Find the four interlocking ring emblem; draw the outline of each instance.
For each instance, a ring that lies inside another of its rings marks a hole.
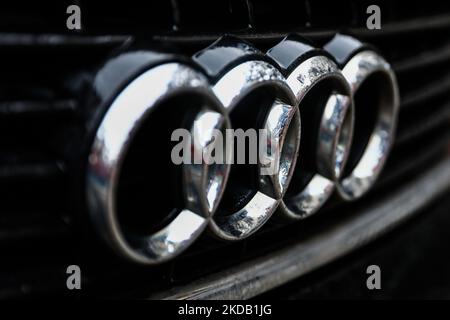
[[[281,223],[306,218],[319,210],[334,193],[345,201],[355,200],[365,194],[374,183],[384,164],[393,140],[396,125],[399,101],[395,76],[389,64],[373,49],[348,36],[337,35],[321,49],[316,48],[297,35],[290,35],[264,54],[248,43],[233,37],[223,37],[191,58],[143,51],[127,52],[109,60],[97,74],[94,83],[94,93],[100,100],[92,141],[88,153],[86,195],[89,212],[99,231],[114,250],[127,259],[144,264],[154,264],[170,260],[185,250],[207,229],[209,235],[224,241],[238,241],[252,235],[270,219]],[[263,175],[263,165],[215,163],[168,165],[166,157],[156,153],[148,158],[147,164],[129,158],[138,158],[139,140],[146,140],[162,153],[170,152],[170,136],[161,128],[165,122],[169,128],[182,127],[201,138],[191,143],[192,153],[199,153],[216,142],[213,135],[214,129],[224,132],[228,129],[266,129],[275,140],[267,141],[275,150],[278,171]],[[154,205],[153,209],[126,206],[135,198],[122,199],[131,174],[144,181],[133,193],[148,192],[141,198]],[[152,182],[143,178],[150,164],[167,171],[167,179]],[[147,218],[153,215],[165,216],[164,222],[153,227]],[[170,203],[161,204],[168,192],[172,198]],[[160,188],[146,189],[152,184],[162,184]]]

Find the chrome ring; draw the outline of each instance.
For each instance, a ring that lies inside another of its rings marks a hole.
[[[209,108],[203,108],[197,115],[193,122],[191,130],[191,134],[194,138],[191,144],[191,149],[194,154],[204,155],[201,164],[195,164],[183,165],[184,183],[184,189],[186,200],[188,207],[194,210],[206,199],[206,210],[209,217],[214,213],[220,201],[228,179],[232,154],[227,154],[225,150],[221,150],[224,157],[223,163],[216,163],[211,159],[204,159],[209,155],[203,152],[209,148],[214,148],[218,142],[216,139],[216,132],[220,132],[223,135],[230,126],[228,117],[223,115],[223,111],[219,105],[216,110],[222,110],[218,112]]]
[[[316,171],[301,191],[286,195],[280,205],[280,212],[282,217],[290,219],[300,219],[305,218],[313,214],[324,205],[334,191],[335,184],[345,164],[349,150],[353,129],[353,105],[350,88],[344,77],[336,64],[326,56],[318,55],[305,60],[292,71],[288,77],[287,82],[296,97],[299,108],[302,114],[302,103],[312,88],[326,80],[333,82],[333,88],[325,104],[320,120],[316,153]],[[309,120],[303,116],[303,121]]]
[[[195,94],[207,99],[208,105],[198,106],[202,108],[193,123],[191,133],[202,126],[208,128],[203,133],[218,129],[229,128],[229,121],[221,115],[223,108],[212,92],[205,76],[189,67],[178,63],[166,63],[143,72],[128,84],[111,103],[99,126],[90,150],[87,172],[87,198],[92,218],[106,240],[121,255],[133,261],[148,264],[158,263],[168,260],[181,253],[198,237],[207,225],[209,218],[218,202],[223,191],[228,173],[227,166],[214,167],[204,164],[182,164],[185,208],[181,208],[172,221],[160,230],[147,235],[138,235],[125,231],[118,218],[116,196],[121,169],[132,141],[142,126],[144,121],[157,109],[159,105],[168,99],[184,93]],[[213,140],[203,135],[203,139],[193,144],[194,152],[200,151]],[[210,170],[216,170],[224,175],[220,178],[211,180]]]
[[[350,168],[352,172],[344,174],[340,183],[337,183],[337,190],[344,200],[352,200],[360,197],[367,192],[374,183],[379,175],[386,161],[388,154],[393,143],[398,114],[399,104],[399,93],[395,75],[390,66],[382,57],[373,51],[367,50],[358,53],[351,58],[343,69],[343,73],[350,85],[355,99],[355,108],[360,107],[363,103],[367,105],[370,101],[376,101],[377,105],[377,118],[372,132],[362,154],[358,160],[354,168]],[[379,86],[370,90],[370,97],[366,97],[365,102],[357,101],[357,94],[368,80],[375,77],[378,77]],[[358,147],[354,144],[352,148]],[[355,121],[359,121],[356,117]]]
[[[353,134],[353,125],[354,121],[352,105],[353,104],[351,96],[333,93],[329,98],[325,106],[320,125],[318,136],[317,163],[319,173],[330,180],[336,181],[341,175],[348,158]]]
[[[213,90],[229,114],[239,105],[243,98],[251,94],[255,89],[269,87],[276,90],[277,96],[267,112],[265,118],[263,128],[267,129],[277,142],[277,152],[281,156],[274,161],[279,161],[279,169],[276,174],[262,175],[263,166],[259,164],[259,186],[249,201],[237,212],[228,213],[224,216],[214,216],[210,221],[211,230],[216,237],[226,240],[238,240],[248,237],[259,229],[271,216],[276,209],[289,184],[296,161],[300,139],[300,119],[297,108],[293,107],[295,98],[286,83],[285,79],[277,69],[266,62],[255,60],[241,63],[229,71],[213,86]]]

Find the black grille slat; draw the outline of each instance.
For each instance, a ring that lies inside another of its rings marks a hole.
[[[397,74],[398,73],[417,72],[418,70],[434,65],[439,64],[450,61],[450,45],[447,45],[443,47],[436,48],[432,50],[421,53],[421,54],[399,62],[393,63],[393,67]]]
[[[402,104],[402,108],[410,108],[427,102],[428,100],[440,95],[447,94],[450,90],[450,75],[439,79],[434,79],[430,81],[420,88],[412,92],[402,92],[401,87],[400,88],[402,95],[401,100]]]
[[[0,242],[5,243],[10,242],[14,242],[17,244],[25,242],[34,244],[33,246],[44,238],[47,239],[51,239],[54,241],[61,241],[61,236],[67,236],[69,232],[67,227],[63,224],[55,224],[53,220],[51,223],[47,223],[43,222],[39,222],[34,225],[25,225],[21,224],[14,228],[10,227],[6,228],[4,227],[0,229]]]
[[[66,170],[64,164],[60,162],[49,162],[47,163],[42,163],[20,164],[0,165],[0,178],[4,181],[7,179],[18,179],[22,180],[27,179],[27,180],[32,179],[49,179],[56,178],[60,177],[64,175]]]
[[[31,295],[42,295],[49,294],[57,290],[61,291],[66,289],[65,282],[67,278],[67,274],[65,272],[67,265],[60,264],[58,265],[38,267],[34,270],[15,270],[14,277],[0,277],[0,281],[3,285],[0,289],[0,299],[10,298]]]
[[[447,128],[450,124],[450,103],[446,103],[442,106],[441,106],[431,113],[423,116],[419,118],[417,117],[408,121],[407,120],[401,121],[399,126],[398,131],[396,138],[396,144],[399,145],[410,141],[420,137],[430,131],[439,127]]]
[[[8,116],[31,115],[46,115],[44,116],[53,115],[73,115],[76,111],[78,107],[77,101],[73,99],[67,99],[69,100],[45,101],[35,101],[31,100],[19,101],[10,101],[0,102],[0,116]]]
[[[429,133],[420,139],[413,141],[409,141],[409,145],[405,143],[400,146],[394,148],[389,158],[385,169],[380,180],[381,187],[386,188],[387,183],[391,183],[405,176],[412,172],[417,172],[417,169],[426,165],[432,163],[432,159],[439,159],[445,152],[446,147],[449,145],[450,133],[445,130],[441,130],[438,136],[432,133]]]
[[[395,36],[402,36],[412,34],[416,35],[427,32],[449,29],[450,27],[450,14],[444,14],[440,15],[437,15],[420,18],[415,18],[403,21],[397,22],[384,23],[381,30],[369,30],[364,27],[356,29],[351,29],[351,33],[357,36],[367,38],[385,38]]]
[[[27,34],[19,33],[21,34],[9,33],[0,33],[0,48],[4,49],[7,48],[14,48],[21,47],[28,48],[32,47],[33,49],[40,48],[92,48],[101,47],[110,49],[124,44],[132,40],[131,36],[112,35],[98,36],[85,36],[53,34]]]

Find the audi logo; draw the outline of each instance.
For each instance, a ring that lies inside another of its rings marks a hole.
[[[191,57],[139,50],[122,53],[112,58],[97,72],[92,90],[96,109],[92,124],[92,137],[87,151],[86,201],[90,215],[99,232],[116,253],[129,260],[145,264],[155,264],[170,260],[185,250],[205,231],[214,238],[225,241],[239,241],[252,235],[270,219],[282,223],[303,219],[314,214],[335,194],[345,201],[351,201],[364,195],[373,185],[382,169],[393,141],[398,112],[399,98],[395,76],[390,66],[375,49],[349,36],[338,34],[320,50],[297,35],[289,35],[265,54],[239,38],[226,36]],[[199,153],[216,142],[212,132],[230,129],[265,129],[274,137],[278,168],[274,174],[263,174],[262,164],[198,163],[176,165],[170,161],[171,131],[181,127],[201,137],[191,144],[192,153]],[[154,169],[165,178],[155,181]]]

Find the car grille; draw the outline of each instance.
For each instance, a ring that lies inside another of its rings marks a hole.
[[[0,17],[0,187],[2,198],[0,205],[0,298],[45,294],[81,294],[66,290],[66,269],[69,264],[81,265],[83,280],[82,294],[142,296],[194,281],[202,276],[226,269],[260,255],[289,245],[297,232],[314,233],[321,225],[331,227],[338,217],[378,201],[396,188],[407,185],[415,177],[448,156],[449,145],[450,95],[450,5],[443,2],[402,5],[398,2],[379,1],[382,12],[382,31],[372,31],[365,28],[365,9],[371,3],[363,1],[340,1],[332,4],[324,1],[269,1],[195,1],[172,0],[156,2],[153,8],[138,9],[142,4],[111,4],[106,8],[83,1],[77,1],[83,11],[83,32],[65,31],[65,1],[56,7],[31,7],[2,5]],[[253,238],[234,244],[217,243],[205,238],[176,260],[162,266],[148,267],[133,266],[117,259],[105,249],[92,230],[83,202],[83,155],[79,152],[86,142],[92,111],[87,108],[86,97],[94,72],[114,50],[135,43],[146,46],[170,46],[183,54],[190,55],[210,44],[225,32],[237,35],[264,51],[276,44],[289,32],[298,32],[322,45],[338,31],[343,31],[375,45],[392,65],[397,75],[401,97],[401,105],[396,143],[376,187],[366,196],[352,204],[331,204],[315,217],[286,227],[266,226]]]

